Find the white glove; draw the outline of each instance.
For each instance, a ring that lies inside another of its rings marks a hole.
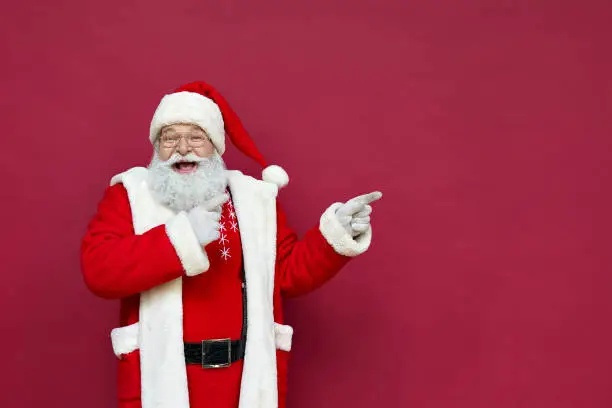
[[[383,194],[380,192],[374,192],[362,195],[354,198],[348,201],[338,208],[335,213],[340,223],[350,235],[354,238],[367,231],[370,227],[370,215],[372,211],[372,207],[369,204],[381,198]]]
[[[201,245],[205,246],[214,241],[220,238],[220,234],[219,230],[220,226],[219,221],[221,217],[221,213],[222,205],[230,198],[226,193],[212,198],[203,204],[192,209],[188,212],[187,216],[199,242]]]

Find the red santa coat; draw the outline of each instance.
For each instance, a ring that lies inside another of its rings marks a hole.
[[[183,349],[185,326],[192,316],[183,316],[183,304],[198,293],[183,289],[183,278],[196,276],[209,271],[211,264],[206,251],[201,248],[190,226],[185,213],[175,213],[155,201],[150,194],[147,184],[147,169],[138,167],[114,177],[83,240],[82,252],[82,269],[86,284],[97,295],[107,298],[122,299],[121,325],[111,333],[114,351],[121,359],[119,363],[119,390],[120,408],[201,408],[213,405],[244,408],[264,408],[285,407],[287,361],[293,330],[283,322],[281,296],[295,296],[310,292],[323,284],[338,272],[350,258],[367,250],[371,239],[371,230],[355,240],[346,233],[333,214],[340,203],[334,204],[323,213],[318,227],[311,229],[301,241],[289,227],[276,199],[278,190],[276,185],[255,179],[236,171],[228,171],[228,185],[235,208],[248,290],[248,316],[247,341],[244,360],[227,369],[212,369],[210,375],[240,369],[240,385],[232,393],[229,379],[227,388],[221,386],[217,393],[200,394],[193,391],[200,386],[189,382],[200,381],[196,376],[188,376]],[[214,314],[215,318],[208,321],[210,325],[223,324],[228,317],[222,310],[200,312]],[[241,304],[238,291],[233,304]]]

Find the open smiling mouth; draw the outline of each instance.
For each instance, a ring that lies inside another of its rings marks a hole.
[[[172,165],[172,168],[177,172],[181,174],[188,174],[194,172],[197,168],[198,164],[196,162],[182,161],[184,162],[179,162]]]

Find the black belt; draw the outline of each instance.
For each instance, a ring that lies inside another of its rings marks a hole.
[[[241,340],[219,339],[213,340],[205,340],[200,343],[184,343],[185,358],[186,364],[196,364],[200,365],[204,368],[216,368],[227,367],[244,357],[244,342]]]
[[[243,266],[241,271],[242,289],[242,305],[243,313],[241,339],[239,340],[224,339],[204,340],[200,343],[184,343],[185,360],[187,364],[197,364],[202,366],[202,368],[215,368],[228,367],[233,363],[243,358],[246,344],[247,322],[247,295],[245,271]]]

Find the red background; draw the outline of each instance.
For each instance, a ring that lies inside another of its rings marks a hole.
[[[85,227],[112,175],[149,160],[148,125],[161,94],[184,82],[201,79],[214,83],[236,109],[269,161],[285,166],[292,179],[280,196],[295,227],[302,234],[329,204],[378,188],[386,194],[373,213],[374,239],[371,251],[352,262],[342,274],[316,293],[287,303],[289,321],[296,327],[289,401],[291,408],[380,406],[426,408],[555,407],[603,408],[612,406],[610,207],[612,60],[610,54],[612,7],[608,1],[533,1],[437,0],[425,2],[360,0],[119,2],[41,1],[4,2],[0,18],[0,114],[2,129],[2,271],[0,277],[2,321],[0,398],[3,407],[110,407],[115,405],[115,363],[108,336],[117,321],[118,303],[97,299],[87,291],[80,276],[78,250]],[[254,173],[258,168],[232,150],[226,157],[230,165]]]

